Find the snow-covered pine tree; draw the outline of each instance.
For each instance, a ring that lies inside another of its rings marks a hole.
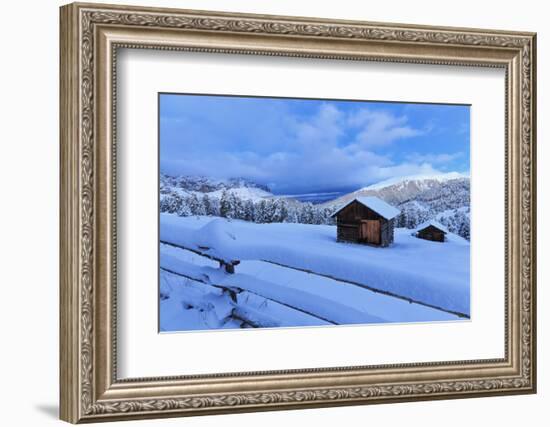
[[[285,222],[288,216],[288,204],[286,200],[282,199],[275,199],[274,202],[274,208],[272,222]]]
[[[196,216],[205,215],[206,213],[204,206],[202,202],[202,199],[199,199],[196,193],[194,193],[189,197],[187,198],[187,202],[192,215],[198,215]]]
[[[166,212],[170,213],[171,200],[171,196],[169,195],[161,195],[160,200],[159,206],[160,212]]]
[[[458,234],[464,238],[468,240],[470,240],[470,221],[468,220],[466,220],[462,222],[458,231]]]
[[[266,201],[265,208],[265,214],[264,220],[266,223],[270,223],[274,222],[276,211],[275,213],[276,209],[275,201],[273,199],[269,199]]]
[[[405,225],[407,229],[412,229],[416,228],[417,224],[417,219],[415,215],[415,213],[413,209],[409,207],[406,211],[406,221]]]
[[[254,202],[250,199],[249,199],[244,202],[244,220],[252,222],[255,221],[255,209]]]
[[[192,216],[193,214],[187,202],[187,199],[184,200],[183,199],[181,204],[180,204],[176,213],[180,216],[186,217],[188,216]]]
[[[299,208],[297,203],[293,201],[289,202],[287,202],[287,207],[288,213],[286,218],[286,222],[299,223],[300,221]]]
[[[202,204],[204,207],[204,214],[210,216],[214,215],[213,214],[212,203],[210,197],[209,198],[208,194],[204,193],[202,197]]]
[[[228,192],[224,189],[221,196],[220,201],[220,209],[219,207],[220,212],[219,213],[221,217],[230,217],[231,213],[231,207]]]
[[[322,224],[331,225],[335,225],[336,222],[332,215],[334,213],[334,209],[327,207],[323,208],[322,209],[322,216],[323,220]]]
[[[267,216],[266,212],[267,212],[266,200],[262,198],[262,200],[256,203],[255,206],[255,222],[258,223],[263,223],[267,222],[266,220]]]
[[[324,224],[326,220],[325,215],[324,217],[324,212],[323,208],[319,207],[320,206],[313,205],[313,224]]]
[[[313,224],[315,219],[315,215],[313,206],[311,203],[307,202],[303,204],[300,214],[300,223],[307,224]]]
[[[244,210],[244,206],[243,202],[235,193],[231,193],[230,197],[230,201],[232,213],[232,218],[237,219],[244,219],[245,215]]]
[[[161,212],[177,213],[183,203],[183,199],[176,193],[171,193],[162,197],[161,198],[159,207]]]
[[[211,209],[211,213],[208,215],[215,216],[221,216],[220,213],[220,199],[219,199],[215,197],[211,197],[210,199]]]
[[[399,228],[406,228],[407,226],[407,209],[405,208],[401,208],[401,212],[398,216],[397,218],[397,222],[396,226]]]

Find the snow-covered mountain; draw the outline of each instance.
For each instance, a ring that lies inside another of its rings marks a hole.
[[[425,200],[424,193],[436,193],[446,187],[460,187],[465,189],[469,192],[469,176],[455,172],[436,175],[418,175],[394,178],[371,185],[367,186],[329,202],[331,204],[339,204],[344,203],[358,196],[375,196],[381,198],[391,204],[398,205],[410,201],[417,200],[420,195]],[[435,198],[437,194],[432,194],[431,199]]]
[[[217,179],[201,176],[172,176],[161,173],[160,180],[160,193],[166,195],[175,193],[182,197],[186,197],[195,194],[199,196],[206,194],[211,197],[220,199],[224,191],[231,193],[241,199],[246,200],[250,199],[254,201],[273,196],[268,187],[263,185],[252,182],[243,178],[232,178],[225,180]]]
[[[374,190],[396,185],[400,185],[404,187],[411,183],[415,182],[420,185],[424,184],[428,184],[435,181],[441,183],[454,179],[469,178],[468,175],[456,172],[447,172],[449,173],[433,174],[425,174],[413,175],[402,177],[396,177],[381,181],[363,188],[362,190]]]

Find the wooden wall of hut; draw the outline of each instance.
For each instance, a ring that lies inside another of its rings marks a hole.
[[[444,242],[445,240],[445,233],[442,231],[432,226],[429,226],[424,229],[417,232],[417,237],[427,240],[439,242]]]
[[[337,240],[340,241],[360,243],[366,243],[361,237],[361,220],[378,220],[380,223],[380,242],[378,246],[386,247],[393,243],[394,239],[394,220],[387,220],[372,210],[358,202],[354,201],[340,211],[337,215]]]

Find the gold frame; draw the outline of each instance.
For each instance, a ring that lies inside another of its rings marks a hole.
[[[92,4],[72,4],[61,7],[60,133],[61,137],[60,300],[60,418],[73,423],[113,420],[421,400],[536,392],[535,282],[536,278],[535,67],[536,35],[532,33],[361,22]],[[244,373],[165,378],[116,380],[116,219],[115,152],[116,52],[119,47],[160,49],[416,63],[500,67],[506,69],[506,153],[505,290],[506,294],[505,355],[504,359]]]

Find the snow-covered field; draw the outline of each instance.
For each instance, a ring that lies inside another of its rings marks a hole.
[[[431,242],[413,237],[408,229],[396,229],[394,245],[386,248],[336,242],[336,226],[286,223],[259,224],[216,217],[184,217],[162,213],[160,219],[160,330],[175,331],[253,327],[276,327],[460,320],[459,313],[470,316],[469,242],[451,233],[445,243]],[[234,274],[228,274],[218,263],[239,261]]]

